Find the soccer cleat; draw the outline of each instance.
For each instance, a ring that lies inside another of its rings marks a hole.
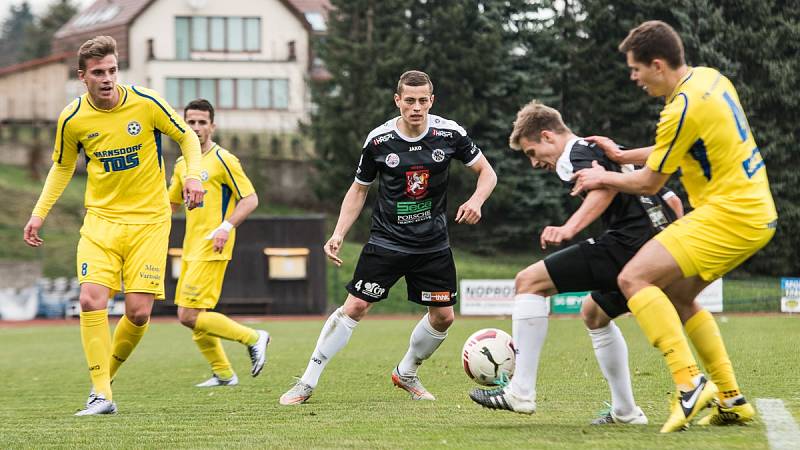
[[[469,393],[469,397],[475,402],[486,408],[492,409],[507,410],[523,414],[533,414],[536,409],[536,405],[535,401],[522,399],[513,394],[507,386],[494,389],[487,389],[475,388]]]
[[[708,406],[712,401],[718,390],[716,385],[701,374],[697,378],[696,386],[692,390],[685,392],[677,391],[673,399],[671,409],[671,414],[660,430],[661,433],[666,433],[684,430],[695,415],[700,411]]]
[[[643,412],[640,407],[636,406],[634,411],[631,415],[625,416],[618,416],[614,414],[613,409],[609,403],[606,403],[607,408],[601,411],[599,417],[592,421],[590,425],[624,424],[623,425],[648,425],[648,420],[646,416]]]
[[[735,402],[733,406],[729,407],[724,407],[716,402],[713,407],[712,412],[701,419],[696,424],[703,426],[712,425],[716,426],[735,425],[733,424],[743,425],[752,420],[755,415],[755,411],[751,404],[748,403],[744,397],[740,397]]]
[[[223,379],[219,378],[216,374],[212,374],[212,377],[205,381],[201,383],[195,385],[195,387],[202,387],[200,388],[223,386],[234,386],[238,385],[239,380],[235,372],[230,379]]]
[[[399,374],[397,366],[392,373],[391,378],[394,385],[408,392],[413,400],[427,400],[432,401],[436,399],[421,383],[418,376],[403,376]]]
[[[75,416],[101,415],[110,414],[115,414],[117,411],[116,404],[108,400],[101,394],[91,394],[85,408],[75,413]]]
[[[267,360],[267,347],[270,341],[270,336],[268,332],[263,330],[257,330],[259,337],[255,344],[247,346],[252,365],[251,374],[254,377],[258,376]]]
[[[313,392],[314,388],[298,380],[292,388],[280,397],[279,402],[282,405],[293,405],[305,403],[309,399]]]

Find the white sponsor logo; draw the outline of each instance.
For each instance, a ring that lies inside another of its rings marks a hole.
[[[431,218],[431,211],[429,210],[418,213],[414,214],[400,215],[397,216],[397,224],[407,224],[420,222],[432,219]]]
[[[202,171],[201,172],[200,177],[202,182],[208,181],[209,177],[208,171],[204,170]]]
[[[134,120],[130,121],[127,125],[127,131],[131,136],[135,136],[139,134],[141,132],[142,128],[139,122],[138,122]]]
[[[432,129],[432,135],[437,136],[449,138],[453,138],[453,134],[451,131],[447,131],[434,129],[433,131]]]
[[[409,152],[418,151],[422,150],[422,146],[413,146],[409,147]]]
[[[382,135],[374,139],[373,142],[374,145],[378,145],[387,141],[393,139],[393,135],[391,133],[387,133],[387,134]]]
[[[443,150],[441,149],[435,149],[432,154],[432,159],[436,162],[442,162],[445,158],[445,154]]]
[[[386,165],[391,168],[395,168],[399,165],[400,159],[398,155],[394,153],[391,153],[386,156],[385,161]]]
[[[377,283],[371,282],[363,282],[363,280],[359,280],[355,285],[356,290],[364,294],[374,298],[379,298],[382,296],[386,289],[382,287]],[[362,281],[363,283],[363,290],[362,287]]]
[[[425,291],[421,291],[421,300],[424,302],[449,302],[451,298],[450,292],[446,291],[433,292]]]

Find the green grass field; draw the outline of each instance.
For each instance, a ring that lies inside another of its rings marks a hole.
[[[414,402],[390,384],[389,373],[403,355],[416,318],[404,317],[390,320],[366,320],[357,327],[350,343],[328,366],[315,394],[306,405],[283,407],[276,400],[303,371],[322,324],[321,319],[257,323],[274,334],[267,365],[258,379],[248,377],[249,361],[242,345],[225,344],[242,381],[238,387],[199,389],[192,386],[209,375],[209,369],[193,345],[189,331],[174,323],[156,323],[119,374],[113,388],[120,413],[114,416],[76,418],[71,415],[86,400],[89,384],[77,324],[0,328],[0,371],[4,378],[0,424],[0,442],[3,448],[388,448],[512,448],[601,449],[624,448],[695,449],[768,449],[762,420],[745,427],[702,429],[696,426],[685,432],[659,436],[658,429],[666,417],[670,381],[658,351],[649,347],[632,318],[617,320],[628,341],[635,394],[652,425],[641,427],[595,427],[587,425],[609,396],[581,322],[575,319],[552,320],[541,362],[537,413],[531,416],[481,409],[465,396],[474,385],[461,369],[460,348],[467,336],[481,327],[499,327],[510,331],[510,319],[458,319],[440,350],[419,370],[424,383],[439,399],[435,402]],[[719,319],[740,382],[749,398],[781,398],[795,417],[800,420],[797,349],[800,321],[797,317],[762,316],[756,317],[735,316]]]

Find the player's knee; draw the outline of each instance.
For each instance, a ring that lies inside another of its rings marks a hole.
[[[191,329],[194,329],[196,322],[196,315],[192,315],[182,312],[180,309],[178,312],[178,319],[182,325]]]
[[[434,311],[432,307],[432,311],[429,314],[429,318],[431,325],[438,331],[442,332],[447,330],[451,326],[454,321],[455,316],[452,308],[438,308]]]
[[[599,306],[595,303],[591,297],[587,297],[583,302],[580,312],[582,320],[583,320],[585,325],[588,329],[593,330],[607,326],[610,320],[602,311]]]
[[[516,274],[515,281],[515,291],[517,294],[526,293],[541,295],[549,295],[546,291],[546,281],[541,275],[540,271],[533,267],[529,267]]]
[[[626,298],[629,298],[638,291],[638,287],[641,283],[633,272],[629,270],[623,269],[620,273],[617,278],[617,283],[621,291],[622,291]]]
[[[135,309],[137,310],[128,311],[127,310],[125,314],[129,321],[133,323],[134,325],[139,326],[145,325],[150,319],[150,309]]]
[[[372,304],[351,295],[347,299],[342,307],[342,312],[352,319],[356,321],[360,321],[366,315]]]
[[[105,309],[108,303],[108,299],[103,296],[94,295],[93,293],[82,290],[79,295],[79,301],[82,311],[92,311],[96,310]]]

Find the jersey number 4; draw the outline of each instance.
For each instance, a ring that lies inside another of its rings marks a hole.
[[[749,133],[749,126],[745,116],[741,108],[734,100],[728,92],[724,92],[723,96],[732,111],[734,120],[738,131],[739,137],[743,143],[747,140]],[[748,178],[752,178],[756,174],[758,170],[764,166],[764,162],[759,149],[756,145],[752,150],[750,156],[742,162],[743,169]]]

